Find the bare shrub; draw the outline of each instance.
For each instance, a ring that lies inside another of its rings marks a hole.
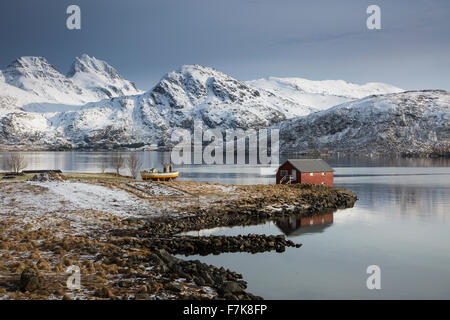
[[[121,153],[117,153],[112,157],[111,164],[112,166],[115,170],[118,177],[120,174],[120,169],[124,166],[125,162],[125,158],[123,157]]]
[[[10,153],[6,158],[6,166],[12,171],[10,172],[19,173],[27,166],[27,161],[26,161],[24,156],[20,153]]]
[[[142,165],[142,162],[138,157],[137,153],[133,152],[131,153],[130,153],[127,159],[126,164],[132,176],[136,179],[138,175],[140,169]]]
[[[100,164],[100,170],[102,174],[104,174],[106,169],[106,163],[102,161]]]
[[[102,157],[99,162],[99,165],[101,173],[103,174],[105,173],[107,168],[109,167],[110,163],[109,159],[106,157]]]

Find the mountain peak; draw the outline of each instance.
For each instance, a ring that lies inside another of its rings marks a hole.
[[[216,78],[227,78],[232,79],[231,77],[224,73],[211,67],[204,66],[196,64],[192,65],[183,65],[176,69],[166,74],[161,80],[162,81],[166,80],[171,81],[197,81],[204,84],[209,80],[207,79]]]
[[[224,73],[213,68],[199,65],[182,65],[181,67],[165,75],[156,86],[152,89],[152,96],[157,104],[163,104],[168,101],[170,106],[177,109],[191,108],[195,105],[206,104],[211,105],[219,103],[231,104],[238,103],[242,103],[260,96],[258,90]]]
[[[212,67],[195,64],[193,65],[183,65],[174,72],[195,78],[204,80],[209,78],[226,79],[230,80],[239,81],[238,80],[223,72]]]
[[[75,86],[62,74],[43,57],[31,56],[24,56],[15,60],[3,70],[4,80],[6,83],[37,95],[50,101],[59,101],[63,100],[71,103],[80,102],[78,96],[83,93],[81,88]]]
[[[84,53],[80,57],[76,57],[67,75],[73,82],[80,86],[97,92],[100,98],[109,98],[124,95],[131,95],[140,93],[133,83],[123,78],[117,71],[117,70],[106,62]]]
[[[3,71],[6,81],[13,81],[17,80],[17,77],[21,77],[38,78],[42,75],[50,75],[59,77],[61,75],[44,57],[32,56],[22,56],[14,61],[6,67],[4,71]]]
[[[15,60],[3,70],[3,81],[8,84],[32,93],[48,101],[55,102],[61,102],[67,104],[82,104],[103,99],[127,95],[131,95],[140,93],[131,82],[121,77],[114,68],[105,62],[94,57],[84,54],[75,59],[68,76],[62,74],[43,57],[31,56],[24,56]]]
[[[14,66],[19,67],[19,66],[23,67],[42,66],[51,66],[45,57],[39,56],[22,56],[10,63],[10,66]]]
[[[67,75],[69,77],[73,77],[77,73],[81,72],[88,73],[99,73],[112,79],[120,79],[121,77],[115,69],[106,62],[102,60],[90,56],[84,53],[80,57],[76,57]]]
[[[196,64],[186,64],[188,65],[183,65],[177,69],[178,72],[185,73],[201,72],[212,73],[218,73],[222,74],[224,73],[212,67],[205,66]]]

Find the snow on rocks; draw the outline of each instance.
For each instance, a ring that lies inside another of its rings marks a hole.
[[[41,182],[50,181],[63,181],[64,179],[64,178],[61,174],[54,172],[45,172],[37,174],[30,179],[30,181],[37,181]]]

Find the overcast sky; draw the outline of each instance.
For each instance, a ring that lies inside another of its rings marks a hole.
[[[442,88],[450,91],[450,0],[339,0],[275,0],[87,0],[83,1],[49,0],[2,0],[0,4],[0,68],[3,68],[16,58],[27,55],[43,56],[63,73],[67,72],[75,56],[86,53],[108,62],[125,77],[135,82],[140,89],[148,90],[166,73],[184,64],[199,64],[214,67],[241,80],[247,80],[270,76],[287,77],[302,77],[315,80],[328,79],[342,79],[356,83],[373,82],[387,82],[406,89]],[[78,4],[81,9],[81,30],[67,30],[66,25],[66,8],[71,4]],[[381,7],[381,30],[368,30],[366,26],[366,9],[372,3]]]

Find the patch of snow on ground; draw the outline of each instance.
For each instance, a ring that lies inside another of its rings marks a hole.
[[[237,189],[233,186],[217,185],[213,185],[215,186],[211,186],[213,187],[220,190],[220,191],[228,193],[231,192],[235,191]]]
[[[145,201],[123,190],[117,189],[110,189],[103,186],[85,183],[73,182],[47,182],[39,185],[47,187],[51,192],[57,195],[59,200],[64,200],[70,202],[74,207],[74,209],[88,209],[105,212],[109,213],[116,216],[125,217],[150,216],[159,215],[157,209],[151,206]]]

